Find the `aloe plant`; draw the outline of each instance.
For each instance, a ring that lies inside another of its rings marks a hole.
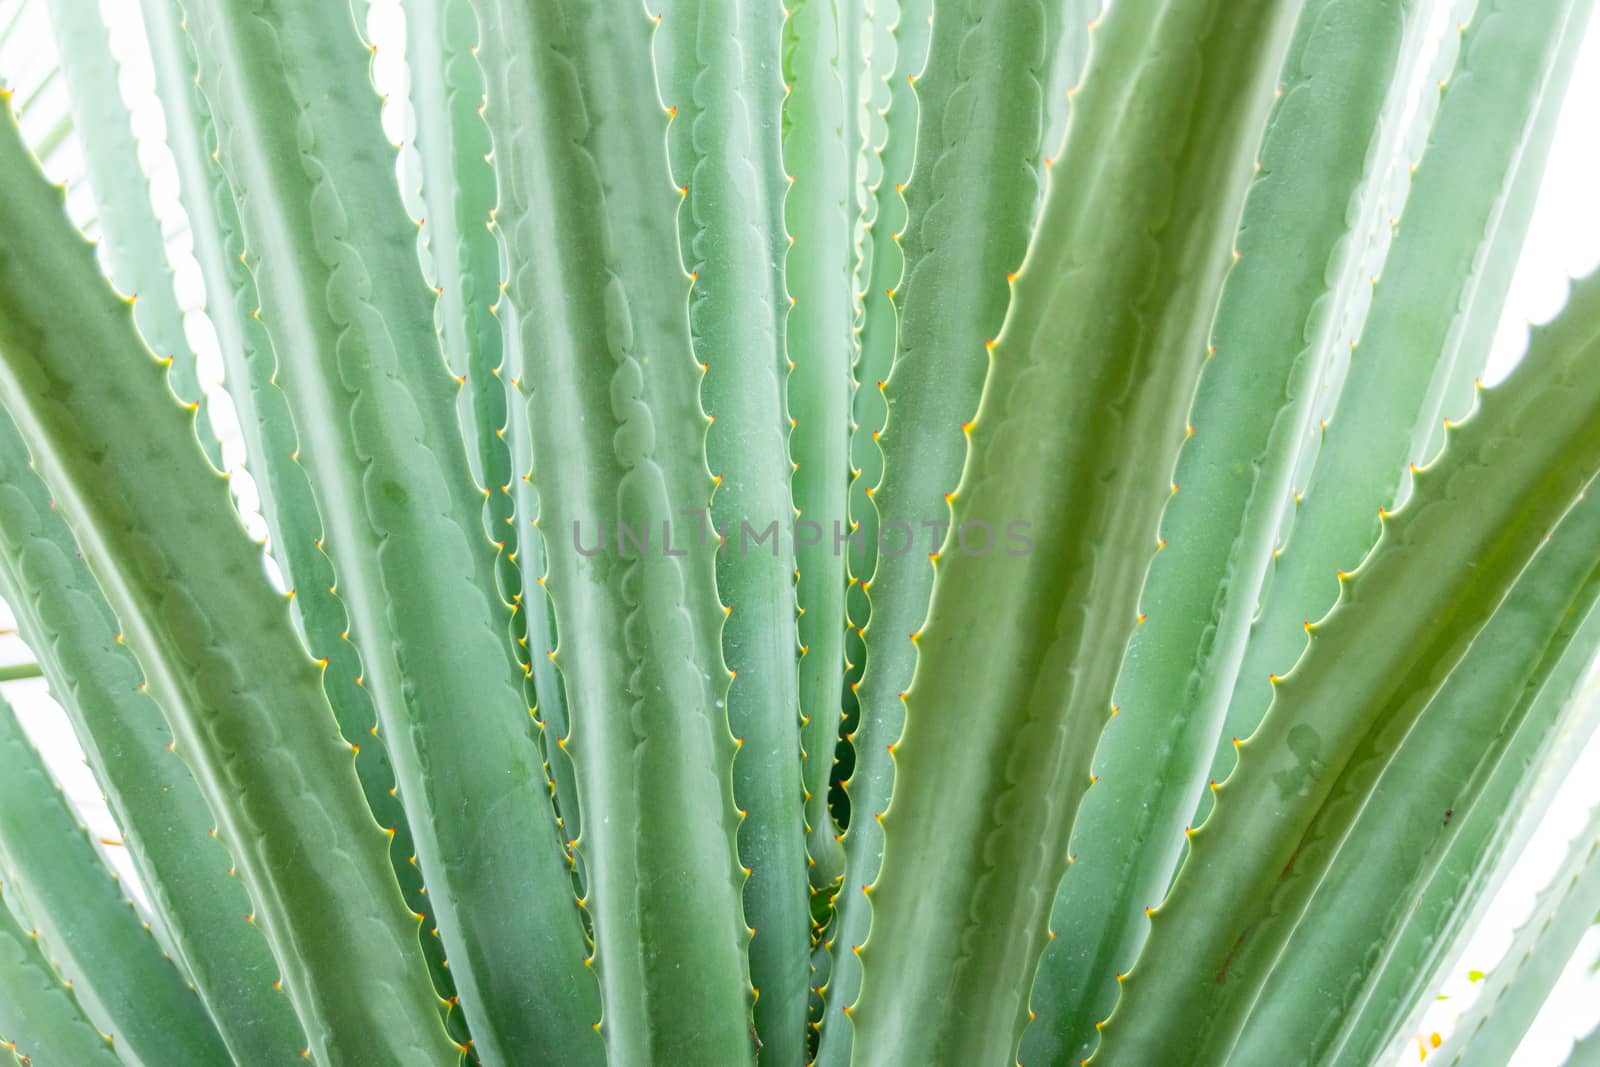
[[[190,328],[111,34],[91,0],[22,0],[52,28],[60,65],[9,99],[0,156],[0,590],[35,658],[0,681],[43,675],[89,759],[142,888],[120,885],[9,706],[0,712],[0,1040],[24,1063],[875,1064],[1385,1063],[1435,992],[1598,721],[1589,675],[1600,624],[1600,275],[1582,279],[1503,384],[1480,385],[1593,2],[1584,0],[794,0],[672,0],[651,10],[570,0],[403,0],[411,143],[386,140],[363,2],[332,0],[142,0],[137,4],[210,332]],[[1600,892],[1592,822],[1440,1054],[1457,1063],[1504,1063],[1593,918]],[[234,420],[268,539],[251,540],[221,467]],[[227,394],[203,390],[204,336],[215,336]],[[50,178],[78,158],[79,224]]]

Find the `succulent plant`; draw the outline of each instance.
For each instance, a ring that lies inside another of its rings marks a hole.
[[[138,0],[165,131],[232,410],[207,389],[97,2],[25,0],[48,11],[71,117],[0,126],[0,591],[88,757],[142,885],[130,901],[13,713],[0,711],[0,1037],[24,1063],[585,1065],[1368,1064],[1393,1056],[1600,719],[1583,686],[1600,633],[1600,331],[1600,276],[1582,279],[1503,385],[1480,386],[1592,0],[1115,0],[661,0],[652,8],[574,0],[403,0],[414,136],[400,169],[381,122],[363,1]],[[1503,1064],[1600,907],[1600,820],[1588,825],[1510,955],[1437,1057]],[[247,535],[218,440],[236,420],[268,539]],[[38,161],[78,149],[94,219],[80,231]]]

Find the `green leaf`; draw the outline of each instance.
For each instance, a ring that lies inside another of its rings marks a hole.
[[[562,741],[575,766],[584,826],[575,850],[586,871],[586,905],[593,918],[607,1055],[618,1064],[749,1063],[754,1059],[736,830],[721,631],[726,617],[716,596],[715,546],[700,524],[713,488],[703,457],[707,422],[698,400],[701,375],[690,346],[689,283],[679,259],[676,214],[683,198],[672,187],[665,149],[669,118],[654,84],[651,20],[569,0],[531,6],[515,0],[482,0],[483,59],[490,89],[489,121],[501,194],[495,223],[512,270],[506,284],[510,350],[518,349],[548,569],[546,581],[562,640],[554,658],[565,684],[572,730]]]
[[[536,713],[548,776],[557,811],[557,825],[574,866],[574,880],[582,894],[583,866],[571,853],[570,844],[581,832],[582,823],[575,771],[568,753],[558,743],[570,734],[570,716],[564,682],[553,661],[558,639],[553,605],[545,587],[548,565],[544,541],[534,528],[540,511],[539,493],[532,480],[533,448],[527,413],[529,387],[528,354],[522,348],[515,310],[504,298],[495,307],[503,326],[505,360],[502,373],[512,392],[507,431],[513,471],[514,522],[518,523],[516,562],[522,575],[518,622],[524,629],[527,668],[536,700]]]
[[[1232,967],[1271,969],[1233,1054],[1245,1062],[1270,1054],[1284,1056],[1284,1034],[1298,1035],[1292,1047],[1309,1062],[1323,1062],[1399,930],[1413,913],[1416,900],[1497,772],[1504,746],[1518,733],[1600,595],[1600,491],[1590,491],[1558,525],[1415,725],[1401,736],[1380,734],[1359,752],[1310,829],[1295,862],[1301,872],[1327,866],[1321,880],[1303,875],[1284,880],[1273,910],[1302,916],[1274,960],[1256,958],[1248,941],[1235,956]],[[1254,943],[1274,944],[1257,933]]]
[[[1358,280],[1359,247],[1352,237],[1375,194],[1371,158],[1380,154],[1382,133],[1401,103],[1391,87],[1421,5],[1400,0],[1352,7],[1339,0],[1310,0],[1299,18],[1236,241],[1240,255],[1224,286],[1211,341],[1174,479],[1180,487],[1161,516],[1161,542],[1140,598],[1148,614],[1132,638],[1113,698],[1118,712],[1106,728],[1095,757],[1096,787],[1088,793],[1072,835],[1073,863],[1055,899],[1054,936],[1043,957],[1031,1002],[1038,1017],[1024,1042],[1022,1060],[1029,1064],[1076,1064],[1089,1054],[1117,996],[1116,976],[1130,969],[1149,926],[1144,909],[1162,897],[1182,854],[1184,827],[1201,792],[1282,516],[1299,444],[1312,418],[1315,389],[1340,326],[1341,293]]]
[[[1329,422],[1287,546],[1277,564],[1238,675],[1223,738],[1244,737],[1256,727],[1271,699],[1270,676],[1286,673],[1306,646],[1303,622],[1323,616],[1338,595],[1337,570],[1353,568],[1377,540],[1377,510],[1395,505],[1412,448],[1438,420],[1444,393],[1430,384],[1449,373],[1446,342],[1482,268],[1480,250],[1494,237],[1528,134],[1529,123],[1557,57],[1572,0],[1541,0],[1533,5],[1509,0],[1485,0],[1463,31],[1460,59],[1447,83],[1393,243],[1385,262],[1333,416]]]
[[[1352,1007],[1331,1056],[1361,1062],[1375,1058],[1393,1033],[1414,1030],[1431,986],[1455,968],[1468,943],[1461,933],[1475,928],[1539,825],[1600,720],[1600,703],[1578,691],[1600,645],[1600,609],[1592,609],[1577,631],[1509,741],[1495,741],[1500,753],[1477,800],[1442,844],[1442,851],[1424,886],[1416,891],[1359,1003]],[[1483,972],[1468,971],[1469,981],[1481,981]]]
[[[335,572],[322,546],[323,526],[305,469],[298,462],[299,441],[285,395],[274,379],[279,365],[258,312],[261,300],[245,260],[240,221],[228,180],[215,156],[217,135],[209,107],[198,85],[198,66],[176,0],[140,0],[166,125],[167,139],[177,165],[180,189],[207,295],[206,312],[216,334],[251,473],[260,489],[261,509],[269,530],[269,549],[295,594],[293,604],[311,655],[327,661],[321,683],[344,737],[361,742],[355,765],[367,803],[379,825],[394,830],[389,847],[390,860],[409,908],[416,913],[430,913],[408,823],[395,791],[395,777],[386,748],[376,734],[377,719],[371,693],[359,683],[360,657],[346,635],[350,624],[346,609],[334,590]],[[439,996],[452,999],[455,989],[434,924],[428,922],[422,944]]]
[[[139,1062],[192,1064],[201,1067],[226,1061],[229,1053],[199,998],[160,947],[97,852],[9,706],[0,699],[0,864],[7,892],[20,901],[44,950],[54,959],[63,978],[78,992],[88,1016]],[[265,985],[259,995],[273,995]],[[233,920],[243,926],[244,915]]]
[[[1536,900],[1530,917],[1515,933],[1505,956],[1480,986],[1471,1006],[1437,1054],[1435,1062],[1453,1067],[1496,1067],[1509,1063],[1584,936],[1591,931],[1600,901],[1600,811],[1594,811],[1580,834],[1571,842],[1560,869]]]
[[[216,824],[192,775],[172,751],[172,736],[160,708],[145,691],[141,671],[132,653],[119,641],[115,615],[79,555],[78,546],[38,477],[28,467],[28,450],[9,419],[0,417],[0,591],[17,620],[19,631],[39,657],[53,693],[69,717],[123,832],[127,847],[224,1042],[234,1057],[276,1049],[280,1061],[292,1060],[307,1044],[288,998],[272,991],[280,972],[259,929],[241,920],[251,909],[248,895],[230,871],[229,854],[210,834]]]
[[[107,1038],[90,1023],[76,995],[57,978],[35,939],[18,926],[4,900],[0,898],[0,1048],[8,1049],[20,1064],[35,1063],[42,1067],[58,1064],[88,1067],[116,1067],[120,1062]]]
[[[917,142],[918,102],[914,84],[928,57],[932,0],[885,0],[872,6],[871,85],[870,106],[879,114],[868,137],[869,167],[874,177],[864,218],[862,293],[853,388],[848,515],[855,541],[846,555],[848,628],[844,734],[839,745],[834,798],[840,823],[848,828],[843,836],[846,871],[876,870],[881,857],[881,829],[873,816],[886,809],[893,775],[886,745],[900,733],[898,701],[885,713],[864,716],[860,687],[869,658],[863,634],[872,614],[866,587],[878,565],[879,512],[871,499],[883,479],[884,457],[879,441],[889,413],[885,388],[899,344],[899,315],[893,300],[903,277],[905,260],[900,241],[909,219],[904,190],[911,178]],[[829,928],[824,932],[814,984],[821,1036],[820,1062],[836,1063],[849,1056],[850,1024],[842,1011],[859,993],[859,965],[852,953],[830,954],[835,945],[854,946],[865,939],[868,919],[866,903],[849,893],[833,896]]]
[[[865,977],[854,1019],[858,1060],[965,1063],[989,1059],[1019,1037],[1027,1016],[1026,990],[1047,936],[1050,898],[1067,864],[1068,838],[1110,700],[1116,667],[1131,631],[1160,511],[1171,494],[1170,477],[1251,166],[1299,4],[1120,1],[1102,23],[1035,238],[1020,272],[970,437],[971,445],[942,554],[907,709],[881,875],[871,892],[873,930],[861,953]],[[1037,41],[1037,17],[1018,17],[1009,29]],[[1129,244],[1129,218],[1148,226],[1148,236]],[[929,1003],[945,1005],[937,1019],[928,1018]]]
[[[421,161],[423,206],[422,249],[438,294],[436,319],[441,349],[452,373],[464,380],[458,400],[458,412],[474,477],[484,491],[484,520],[489,539],[501,548],[497,571],[503,597],[517,604],[522,582],[517,566],[510,449],[503,434],[508,422],[507,388],[501,380],[502,330],[492,310],[499,296],[500,251],[489,225],[496,194],[489,133],[481,113],[485,89],[483,74],[473,53],[478,43],[477,19],[468,0],[404,0],[410,99],[417,123],[416,146]]]
[[[849,216],[849,282],[851,326],[850,365],[859,358],[864,293],[872,272],[872,246],[868,239],[869,212],[874,208],[873,188],[876,182],[877,154],[873,151],[874,125],[874,88],[882,86],[873,64],[882,58],[873,56],[876,14],[872,0],[833,0],[839,33],[838,75],[843,94],[843,121],[840,130],[845,163],[846,205]],[[846,671],[854,666],[846,659]],[[852,428],[846,423],[846,438]]]
[[[845,664],[846,554],[853,550],[847,536],[851,369],[854,351],[854,250],[856,131],[852,74],[844,48],[852,33],[836,0],[797,0],[784,24],[783,73],[790,90],[783,106],[783,164],[793,179],[784,206],[784,221],[793,242],[786,261],[785,279],[793,305],[786,323],[786,348],[792,370],[787,381],[787,404],[793,427],[788,444],[794,467],[792,484],[800,648],[799,685],[807,838],[813,888],[830,890],[843,871],[843,854],[828,806],[829,783],[841,719]]]
[[[25,663],[11,664],[0,669],[0,682],[8,682],[26,680],[43,677],[44,675],[43,669],[38,663],[26,662]]]
[[[1574,1045],[1564,1062],[1564,1067],[1594,1067],[1600,1063],[1600,1026],[1579,1039]]]
[[[1481,394],[1479,413],[1456,432],[1440,461],[1418,475],[1412,497],[1400,512],[1385,516],[1378,545],[1355,574],[1341,578],[1341,601],[1313,630],[1310,650],[1276,689],[1273,707],[1257,732],[1241,748],[1239,767],[1221,788],[1214,814],[1191,840],[1190,851],[1169,897],[1154,913],[1152,933],[1106,1029],[1099,1054],[1111,1063],[1149,1063],[1171,1055],[1223,1056],[1267,975],[1238,958],[1271,960],[1293,925],[1293,913],[1280,914],[1279,885],[1287,878],[1316,880],[1326,860],[1313,845],[1313,821],[1338,789],[1350,787],[1341,776],[1354,760],[1385,737],[1401,737],[1445,682],[1552,528],[1600,465],[1600,383],[1583,370],[1600,350],[1600,279],[1599,275],[1578,285],[1564,315],[1536,335],[1526,360],[1504,387]]]
[[[118,86],[119,67],[97,4],[83,0],[46,0],[78,143],[82,151],[104,245],[105,264],[110,278],[118,290],[135,298],[134,319],[149,349],[170,362],[168,373],[171,390],[185,403],[203,404],[204,399],[197,375],[196,357],[187,341],[160,221],[155,214],[133,132],[132,119]],[[197,439],[214,467],[222,468],[220,447],[204,414],[197,422]]]
[[[850,665],[845,696],[847,728],[856,728],[861,707],[855,692],[865,667],[866,651],[862,633],[871,612],[863,584],[871,577],[877,561],[878,514],[870,499],[883,477],[883,455],[877,442],[888,415],[883,387],[891,369],[898,344],[898,315],[894,304],[895,290],[902,280],[904,260],[900,239],[908,221],[904,187],[910,179],[917,140],[917,99],[913,84],[926,63],[931,23],[929,0],[886,1],[874,5],[870,17],[872,30],[869,109],[875,113],[866,144],[867,166],[870,178],[863,223],[860,307],[852,392],[849,517],[855,539],[846,556],[848,625],[846,652]],[[846,739],[841,745],[841,780],[848,780],[858,757]],[[841,789],[845,816],[856,792]]]
[[[500,250],[489,225],[496,194],[488,131],[480,113],[486,85],[474,55],[479,27],[468,0],[404,0],[409,99],[416,122],[415,144],[421,161],[423,219],[419,249],[438,296],[435,311],[439,345],[452,374],[461,381],[456,411],[474,481],[483,489],[483,521],[487,536],[497,549],[495,572],[499,597],[518,607],[508,624],[511,647],[529,679],[523,689],[533,689],[518,557],[511,452],[505,432],[508,421],[507,387],[500,377],[503,361],[501,327],[493,312],[499,296]],[[393,853],[403,887],[414,911],[430,912],[416,866],[406,861],[415,847],[401,806],[369,785],[368,797],[380,819],[398,828]],[[454,999],[455,977],[442,963],[445,946],[433,935],[423,939],[441,996]],[[446,1022],[458,1041],[469,1037],[459,1001]],[[372,702],[362,688],[346,686],[369,722],[373,717]],[[395,777],[380,753],[381,771],[392,789]],[[540,705],[538,694],[530,693],[528,703]],[[541,752],[549,777],[549,754]]]
[[[1461,419],[1471,410],[1476,382],[1483,374],[1493,346],[1536,205],[1571,78],[1591,20],[1593,4],[1576,2],[1572,6],[1556,58],[1540,95],[1536,111],[1529,117],[1527,134],[1491,236],[1480,251],[1460,313],[1453,323],[1447,344],[1449,367],[1435,376],[1427,407],[1446,416],[1415,431],[1411,453],[1416,463],[1424,463],[1436,456],[1443,442],[1445,419]]]
[[[455,1056],[439,1025],[413,921],[403,908],[386,856],[385,839],[371,819],[312,662],[294,632],[286,602],[265,580],[260,549],[241,528],[225,485],[193,447],[193,413],[173,404],[164,370],[140,344],[128,305],[101,281],[90,250],[61,212],[61,197],[28,160],[12,122],[0,129],[0,166],[10,194],[0,201],[0,394],[119,621],[155,698],[168,715],[178,751],[193,771],[251,898],[316,1057],[378,1055],[404,1062],[446,1062]]]
[[[1045,4],[1046,27],[1044,34],[1046,53],[1043,105],[1043,151],[1053,159],[1060,149],[1071,109],[1071,98],[1085,70],[1088,61],[1091,31],[1103,15],[1106,0],[1055,0]]]
[[[10,12],[6,18],[3,27],[0,27],[0,44],[10,41],[14,32],[28,9],[26,4],[17,4]]]
[[[481,494],[472,482],[456,412],[456,387],[444,366],[416,256],[416,231],[404,214],[367,69],[369,58],[346,6],[208,2],[186,8],[260,298],[261,315],[279,362],[277,377],[299,430],[299,458],[312,482],[366,688],[373,696],[435,919],[478,1054],[488,1063],[513,1062],[532,1048],[557,1059],[596,1046],[592,1028],[599,1014],[568,870],[518,669],[507,643],[508,614],[496,591],[494,548],[483,534]]]
[[[668,133],[675,178],[688,192],[678,215],[683,255],[694,279],[688,310],[695,354],[706,368],[700,398],[714,421],[707,431],[706,456],[717,481],[709,520],[727,541],[717,558],[717,587],[730,612],[722,633],[723,655],[734,676],[727,695],[729,725],[741,744],[733,765],[733,798],[745,815],[739,829],[739,858],[751,872],[743,890],[744,919],[755,931],[748,950],[762,1063],[797,1064],[807,1060],[807,994],[811,969],[811,937],[797,683],[793,545],[780,529],[793,514],[786,440],[783,338],[787,303],[780,304],[770,278],[782,279],[783,263],[753,224],[781,205],[788,186],[777,127],[751,104],[781,88],[782,11],[778,4],[748,5],[732,0],[666,4],[657,45],[664,95],[674,114]],[[754,542],[772,526],[771,542]]]
[[[890,371],[897,346],[898,319],[893,294],[902,279],[904,259],[899,240],[907,220],[904,186],[910,178],[916,143],[917,102],[913,84],[927,57],[930,0],[883,0],[870,6],[866,107],[870,115],[864,147],[867,190],[861,229],[861,261],[857,270],[859,312],[857,322],[851,417],[848,518],[855,541],[846,554],[847,592],[845,731],[859,728],[860,703],[856,692],[868,658],[862,634],[871,610],[863,585],[877,565],[877,512],[869,498],[882,479],[883,457],[877,442],[888,414],[882,386]],[[851,779],[858,757],[847,735],[839,744],[833,801],[839,823],[847,825],[853,794],[841,784]]]
[[[852,952],[867,939],[871,907],[862,892],[878,875],[884,838],[878,820],[888,806],[895,772],[888,750],[903,730],[902,698],[916,661],[911,635],[924,623],[934,572],[929,560],[948,526],[948,494],[956,487],[967,443],[960,428],[976,409],[988,363],[985,342],[997,334],[1010,298],[1009,276],[1023,259],[1039,193],[1044,15],[1041,5],[959,4],[929,29],[929,4],[907,3],[900,13],[895,83],[906,84],[892,99],[884,178],[896,177],[896,188],[879,192],[880,208],[893,230],[874,230],[885,271],[868,302],[856,398],[860,475],[854,515],[860,517],[860,544],[850,558],[857,585],[855,625],[865,624],[866,668],[858,689],[861,717],[853,733],[854,765],[846,785],[852,820],[846,836],[847,872],[830,941],[839,949],[829,984],[822,1050],[823,1062],[844,1062],[853,1024],[843,1014],[862,989],[861,966]],[[899,184],[909,168],[901,227]]]

